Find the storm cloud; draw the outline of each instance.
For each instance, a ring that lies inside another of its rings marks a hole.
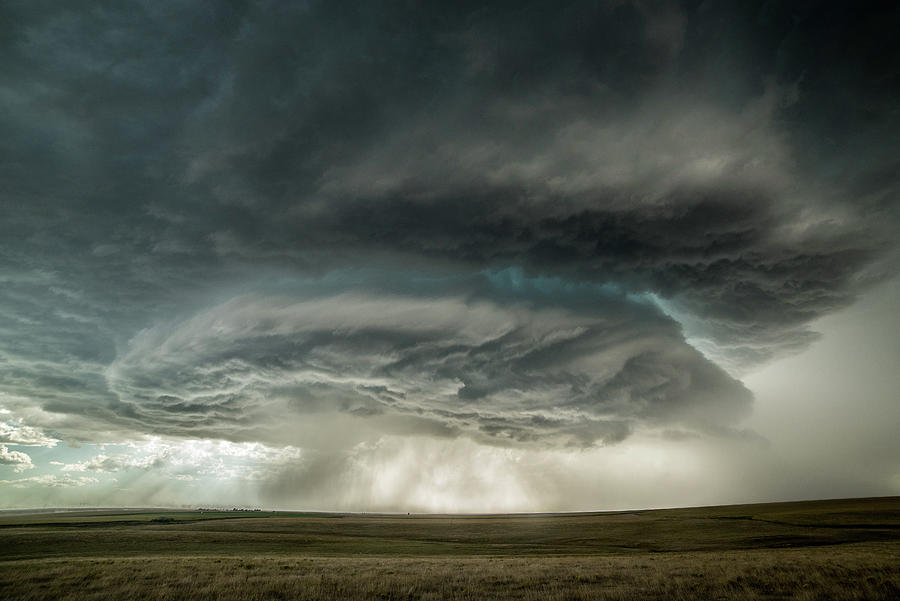
[[[725,427],[749,408],[749,393],[741,385],[684,342],[678,325],[651,306],[596,292],[589,305],[579,293],[576,307],[566,307],[566,296],[552,297],[552,307],[505,298],[503,303],[478,297],[449,295],[425,299],[395,296],[348,294],[303,300],[254,296],[235,299],[186,321],[143,331],[108,369],[110,389],[131,404],[134,418],[150,426],[210,428],[206,435],[258,436],[260,428],[277,429],[284,419],[314,419],[315,413],[342,412],[365,419],[383,417],[387,428],[393,415],[418,416],[423,433],[453,434],[468,432],[493,439],[540,444],[616,442],[628,435],[634,423],[681,423],[700,428]],[[546,295],[535,289],[529,296],[533,299]]]
[[[0,429],[3,445],[107,442],[148,435],[326,448],[343,453],[384,436],[421,436],[541,450],[615,445],[640,432],[667,432],[676,436],[753,437],[740,424],[752,411],[752,395],[740,380],[744,374],[808,348],[818,337],[814,324],[897,274],[898,61],[897,8],[761,2],[361,3],[296,2],[5,3],[0,9],[0,385],[0,405],[11,417]],[[3,446],[3,462],[24,466],[23,452]],[[97,467],[133,465],[107,456]]]

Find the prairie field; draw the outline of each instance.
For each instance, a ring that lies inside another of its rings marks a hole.
[[[0,514],[0,600],[125,600],[462,599],[900,599],[900,497],[881,498],[600,513],[513,515],[418,515],[322,514],[275,512],[203,512],[160,510],[117,510]]]

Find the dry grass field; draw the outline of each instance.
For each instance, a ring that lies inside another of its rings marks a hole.
[[[389,516],[333,514],[150,512],[106,512],[0,515],[0,599],[185,600],[390,599],[874,599],[900,599],[900,498],[868,499],[587,514],[486,516]]]

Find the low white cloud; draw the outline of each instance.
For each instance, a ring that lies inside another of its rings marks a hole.
[[[0,421],[0,443],[4,443],[22,446],[34,446],[53,447],[60,441],[46,434],[41,429],[29,426],[23,424],[21,418],[17,419],[8,419],[5,421]],[[12,414],[7,409],[4,414]]]
[[[218,480],[260,480],[300,457],[300,449],[289,446],[280,448],[267,446],[260,443],[236,443],[220,440],[166,440],[155,438],[145,441],[101,445],[101,449],[121,448],[124,452],[112,453],[102,452],[86,460],[65,464],[53,462],[63,472],[79,472],[113,473],[131,471],[154,471],[181,481],[192,481],[204,478],[214,478]]]
[[[124,454],[114,455],[99,454],[89,460],[63,465],[60,469],[66,472],[82,472],[86,471],[105,472],[115,472],[126,469],[149,469],[155,467],[160,467],[165,464],[167,458],[166,454],[154,456],[136,457]]]
[[[14,472],[21,472],[25,470],[34,468],[31,458],[28,454],[20,451],[10,450],[4,445],[0,444],[0,465],[13,466]]]
[[[66,488],[81,487],[100,483],[99,479],[91,477],[74,477],[67,475],[61,476],[51,475],[38,476],[8,480],[0,480],[0,484],[7,484],[15,488],[45,487],[56,488]]]

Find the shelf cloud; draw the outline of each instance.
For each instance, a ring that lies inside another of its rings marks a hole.
[[[649,431],[680,437],[763,439],[741,424],[753,412],[753,395],[741,380],[747,373],[803,351],[819,338],[815,324],[897,275],[897,42],[897,11],[812,5],[624,1],[525,3],[164,2],[96,3],[90,8],[13,2],[0,8],[0,258],[0,410],[0,462],[18,471],[32,467],[24,448],[121,442],[149,436],[312,448],[344,455],[383,436],[465,439],[481,445],[552,452],[616,446]],[[132,458],[101,456],[98,465],[137,465]],[[47,486],[90,486],[88,480],[55,479]],[[90,458],[62,458],[65,465],[91,466]]]

